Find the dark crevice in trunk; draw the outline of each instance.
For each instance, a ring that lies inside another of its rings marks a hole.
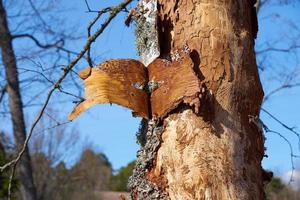
[[[169,18],[165,15],[162,21],[160,17],[158,20],[158,27],[159,41],[161,54],[160,57],[164,58],[169,56],[172,48],[171,46],[172,44],[172,37],[171,33],[174,27],[173,28],[173,24],[170,18]]]

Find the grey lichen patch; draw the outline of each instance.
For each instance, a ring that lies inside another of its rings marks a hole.
[[[156,158],[157,152],[161,142],[161,134],[163,130],[162,126],[158,126],[158,123],[152,119],[147,122],[147,131],[145,137],[146,139],[144,144],[138,152],[137,157],[136,165],[132,175],[129,179],[128,186],[131,192],[131,198],[135,200],[137,199],[140,200],[167,200],[169,199],[168,195],[164,189],[159,187],[147,179],[147,173],[151,168]]]
[[[134,88],[142,90],[149,94],[150,94],[155,90],[159,88],[164,82],[165,81],[160,81],[150,80],[150,81],[142,83],[135,83],[131,85],[134,87]]]
[[[162,83],[163,85],[163,81],[160,81],[150,80],[147,85],[146,92],[151,93],[155,90],[159,88],[161,85]]]
[[[191,52],[191,50],[187,44],[186,43],[183,47],[183,48],[175,50],[174,52],[171,52],[170,56],[169,54],[171,61],[177,61],[181,59],[182,57],[182,55],[186,54],[190,54]]]
[[[157,23],[157,0],[141,0],[136,9],[136,12],[134,16],[134,19],[136,23],[136,28],[135,32],[136,38],[136,46],[138,54],[141,58],[142,61],[145,66],[149,65],[152,61],[160,55],[159,42],[158,38]]]

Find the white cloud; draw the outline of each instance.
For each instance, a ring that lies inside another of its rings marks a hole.
[[[289,171],[281,175],[280,176],[280,177],[285,184],[289,184],[291,177],[292,175],[292,179],[291,186],[295,189],[296,189],[300,187],[300,171],[298,168],[297,170],[295,169],[293,173],[293,176],[292,174],[292,170]]]

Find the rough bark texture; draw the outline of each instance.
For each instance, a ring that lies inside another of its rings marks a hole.
[[[17,148],[16,151],[20,151],[25,141],[26,133],[23,111],[22,101],[20,92],[16,60],[12,44],[12,39],[7,23],[5,8],[4,8],[2,0],[0,0],[0,45],[2,56],[2,58],[6,73],[7,86],[7,90],[9,97],[9,105],[13,127],[14,136]],[[21,195],[24,200],[36,200],[36,191],[33,180],[31,162],[29,154],[27,147],[18,166],[19,178],[21,185]]]
[[[186,45],[192,50],[191,54],[195,72],[205,91],[200,97],[201,101],[199,114],[195,113],[195,108],[191,107],[188,102],[182,103],[175,109],[169,112],[161,122],[163,129],[160,135],[161,139],[159,147],[155,149],[155,157],[147,167],[144,178],[150,183],[159,186],[160,190],[168,193],[168,197],[157,198],[157,199],[192,200],[196,199],[215,200],[264,199],[263,184],[263,170],[260,164],[264,154],[263,137],[262,132],[249,122],[249,115],[258,116],[263,94],[258,74],[254,51],[254,38],[256,37],[257,25],[254,5],[254,1],[248,0],[158,0],[158,7],[159,16],[158,23],[162,58],[166,58]],[[139,184],[132,188],[132,199],[140,199],[143,184]],[[140,163],[138,158],[137,169]],[[152,141],[147,140],[146,145]]]

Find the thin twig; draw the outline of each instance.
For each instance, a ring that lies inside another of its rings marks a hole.
[[[60,85],[65,78],[72,69],[79,61],[85,54],[88,50],[93,42],[99,37],[110,23],[117,15],[120,11],[121,11],[129,4],[134,0],[125,0],[125,1],[121,3],[118,6],[114,7],[110,7],[112,8],[110,14],[110,15],[96,32],[87,39],[86,43],[83,48],[80,52],[64,69],[64,71],[62,75],[49,91],[44,103],[41,109],[33,123],[21,149],[17,155],[15,159],[14,159],[2,166],[0,166],[0,171],[2,172],[7,168],[11,166],[13,167],[12,170],[10,182],[10,186],[8,189],[8,199],[10,200],[11,198],[11,183],[14,176],[15,170],[16,167],[18,163],[23,155],[36,126],[41,119],[46,108],[50,100],[53,93],[58,89],[59,89]]]
[[[2,98],[3,99],[7,89],[7,85],[6,85],[2,87],[0,91],[0,104],[2,102]]]
[[[298,149],[300,153],[300,132],[299,134],[296,130],[295,132],[295,127],[291,127],[287,125],[281,121],[268,111],[266,109],[262,108],[261,109],[261,110],[271,117],[274,120],[286,129],[293,133],[293,134],[297,136],[298,140]]]
[[[52,126],[50,126],[44,129],[40,130],[36,132],[35,131],[35,136],[41,135],[40,134],[45,132],[45,131],[53,129],[70,123],[73,121],[66,121],[64,122],[60,122]]]
[[[300,85],[300,83],[296,83],[294,84],[284,84],[268,93],[269,94],[265,95],[263,102],[267,101],[271,96],[280,91],[286,89],[294,88],[295,87],[299,87]]]
[[[64,43],[63,39],[60,39],[55,42],[51,44],[43,44],[36,38],[32,35],[30,34],[15,34],[17,35],[12,35],[12,39],[23,38],[28,38],[32,40],[38,47],[46,49],[49,48],[51,48],[56,47],[54,48],[62,47]]]
[[[31,39],[36,45],[37,46],[43,49],[46,49],[55,48],[61,51],[69,54],[78,55],[78,53],[71,50],[65,48],[64,46],[65,42],[62,38],[53,43],[45,44],[44,44],[37,39],[37,38],[30,34],[24,33],[26,34],[20,34],[12,35],[12,39],[25,38]]]
[[[47,27],[47,31],[51,33],[55,33],[54,32],[48,24],[43,18],[38,10],[35,6],[33,2],[31,1],[33,0],[28,0],[30,5],[35,13],[35,15],[39,18],[42,23],[44,27]]]
[[[29,72],[36,73],[40,75],[42,77],[48,82],[52,84],[54,84],[54,82],[49,79],[49,78],[45,76],[45,74],[40,72],[36,70],[26,69],[28,68],[22,68],[20,67],[17,69],[22,70],[25,72]]]
[[[104,8],[104,9],[98,12],[97,11],[97,16],[92,20],[88,26],[87,30],[88,34],[88,37],[92,36],[91,35],[91,30],[92,28],[98,20],[103,14],[108,12],[111,11],[112,8],[108,7],[109,8]],[[87,55],[87,61],[89,65],[89,67],[93,68],[93,63],[91,57],[91,48],[92,47],[88,48]],[[90,12],[90,9],[87,3],[87,0],[86,2],[87,6]]]
[[[257,56],[259,54],[261,54],[267,52],[273,51],[274,52],[280,52],[287,53],[291,52],[291,51],[296,49],[300,49],[300,45],[291,45],[290,47],[286,48],[280,48],[272,47],[270,46],[264,49],[256,51]]]
[[[295,169],[294,158],[300,158],[300,156],[295,154],[294,153],[291,142],[284,136],[280,133],[276,131],[274,131],[270,129],[264,124],[264,129],[266,133],[272,133],[276,134],[284,140],[289,146],[290,152],[290,156],[292,169],[290,179],[288,184],[290,185],[294,180],[293,179],[294,171]]]
[[[61,123],[53,117],[47,112],[45,110],[45,114],[52,120],[57,124],[55,125],[59,125]]]
[[[8,200],[12,199],[11,198],[12,192],[12,184],[16,169],[16,165],[13,165],[11,174],[10,175],[9,179],[8,192]]]
[[[91,11],[90,7],[87,1],[88,0],[85,0],[85,3],[89,12]]]
[[[74,97],[78,99],[80,99],[80,101],[84,101],[86,99],[82,97],[71,93],[69,92],[64,91],[60,86],[58,89],[60,92],[70,96]]]

